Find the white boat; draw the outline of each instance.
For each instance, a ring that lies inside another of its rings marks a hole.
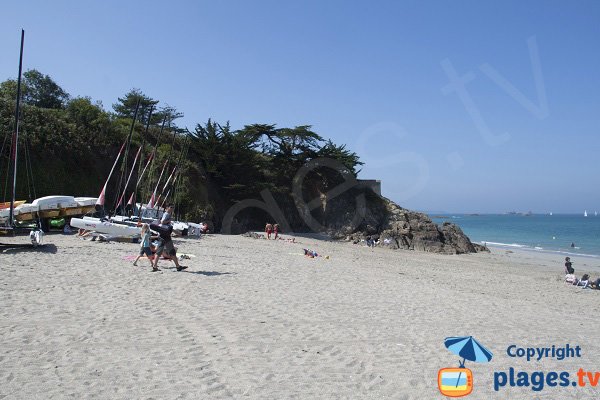
[[[95,206],[98,199],[97,198],[87,197],[75,197],[74,199],[78,204],[80,208],[81,206],[81,213],[84,214],[95,211]]]
[[[73,227],[116,237],[135,237],[141,235],[141,228],[139,227],[125,225],[91,218],[72,218],[70,224]]]
[[[21,221],[34,220],[36,215],[39,210],[38,206],[33,204],[26,203],[16,208],[14,212],[16,220]]]
[[[15,220],[20,221],[33,220],[38,210],[38,207],[28,203],[26,203],[14,208],[14,216]],[[4,222],[8,219],[10,210],[8,209],[0,209],[0,221]]]
[[[584,217],[587,217],[588,216],[587,211],[586,209],[584,212]]]
[[[594,216],[597,216],[598,214],[598,213],[596,210],[594,213]]]
[[[31,204],[38,208],[38,213],[41,218],[51,218],[58,217],[61,213],[61,209],[64,210],[69,208],[73,209],[74,207],[78,213],[81,209],[78,204],[72,196],[46,196],[35,200]]]
[[[551,216],[554,214],[551,212],[548,214]]]

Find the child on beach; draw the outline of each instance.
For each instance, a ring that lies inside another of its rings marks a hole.
[[[575,270],[574,269],[572,266],[572,262],[570,261],[570,257],[566,257],[565,260],[565,274],[573,274]]]
[[[143,223],[141,231],[141,239],[140,252],[139,254],[133,263],[134,266],[137,266],[137,262],[141,257],[145,255],[149,260],[151,265],[153,265],[153,256],[151,247],[150,243],[151,237],[151,233],[149,225],[147,223]],[[158,268],[153,267],[153,272],[158,271]]]
[[[277,240],[278,238],[278,236],[280,229],[278,224],[274,224],[273,229],[274,235],[274,239]]]

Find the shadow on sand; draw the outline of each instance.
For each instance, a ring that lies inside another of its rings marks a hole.
[[[4,254],[5,253],[37,253],[56,254],[58,249],[55,244],[45,244],[40,246],[34,247],[30,244],[20,244],[0,243],[0,253]]]
[[[211,276],[228,275],[235,275],[238,273],[232,272],[228,272],[208,271],[191,271],[185,270],[181,272],[183,272],[207,276]]]

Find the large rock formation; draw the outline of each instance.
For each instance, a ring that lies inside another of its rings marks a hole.
[[[445,221],[441,226],[437,225],[425,214],[404,209],[388,199],[380,197],[376,198],[369,196],[363,223],[354,229],[349,226],[329,225],[332,229],[328,232],[331,236],[339,238],[343,237],[347,240],[356,242],[365,239],[370,236],[374,239],[379,239],[381,245],[394,249],[401,249],[423,251],[447,254],[454,254],[473,253],[479,251],[488,251],[485,247],[473,244],[457,225]],[[344,206],[345,214],[349,210]],[[336,220],[330,216],[329,221]]]

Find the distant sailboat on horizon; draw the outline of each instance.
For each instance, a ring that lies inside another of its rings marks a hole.
[[[551,212],[548,214],[551,216],[554,214]]]
[[[587,217],[588,216],[587,211],[588,210],[584,210],[584,217]]]
[[[598,213],[596,210],[594,213],[594,216],[597,216],[598,214]]]

